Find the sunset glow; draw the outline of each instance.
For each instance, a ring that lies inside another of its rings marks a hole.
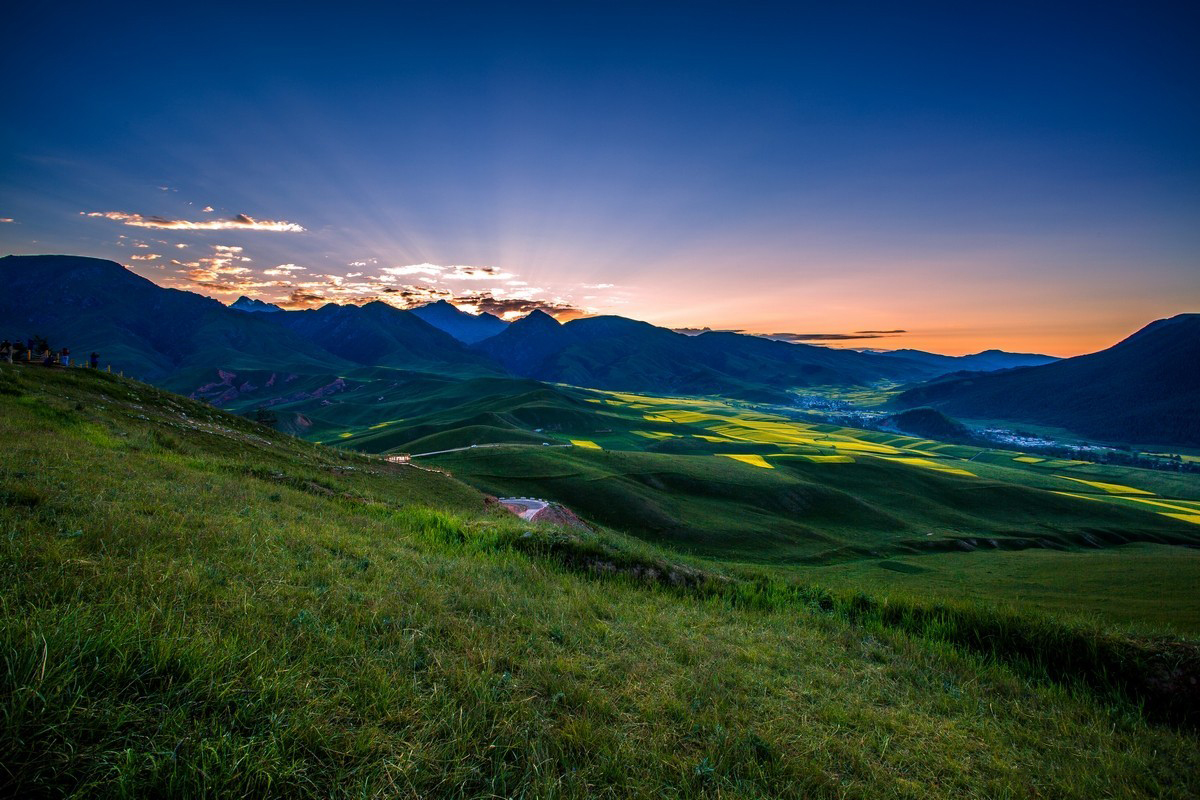
[[[91,78],[87,65],[126,42],[126,27],[96,8],[52,23],[30,11],[16,55],[40,82],[11,87],[4,141],[10,157],[0,195],[0,249],[9,253],[69,252],[111,258],[164,286],[191,289],[227,301],[243,294],[295,308],[382,300],[404,308],[438,299],[512,319],[540,307],[560,318],[615,313],[671,328],[737,330],[834,347],[919,348],[957,355],[989,348],[1071,355],[1106,347],[1146,322],[1200,306],[1200,197],[1194,144],[1200,137],[1195,51],[1170,19],[1010,15],[980,19],[880,7],[865,30],[849,12],[694,8],[686,18],[670,12],[609,8],[606,17],[556,6],[525,28],[495,7],[463,15],[406,6],[363,23],[350,16],[295,20],[240,7],[235,31],[200,18],[163,36],[139,35],[136,46],[151,71]],[[221,114],[177,100],[175,86],[209,86]],[[210,64],[195,60],[216,33],[226,55]],[[21,50],[51,33],[70,48]],[[263,41],[288,41],[287,50],[260,49]]]

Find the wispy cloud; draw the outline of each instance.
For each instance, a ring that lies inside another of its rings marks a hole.
[[[161,257],[160,254],[150,253],[145,254],[134,254],[130,256],[131,260],[142,261],[152,261]]]
[[[687,335],[697,335],[705,333],[736,333],[756,336],[773,340],[795,343],[800,343],[814,341],[839,341],[883,338],[905,334],[907,331],[900,329],[881,331],[858,331],[851,333],[793,333],[785,332],[777,333],[755,334],[742,329],[713,329],[709,327],[682,327],[671,330]]]
[[[13,223],[15,222],[14,218],[0,217],[0,223]]]
[[[840,341],[885,338],[904,334],[908,331],[898,329],[886,331],[859,331],[851,333],[783,333],[757,334],[765,338],[789,342],[828,341]]]
[[[219,230],[244,230],[293,233],[303,233],[306,229],[298,224],[286,221],[268,220],[259,220],[242,214],[226,219],[201,220],[170,219],[154,215],[146,216],[135,213],[110,211],[106,212],[80,212],[83,216],[103,218],[119,222],[125,225],[144,228],[196,231]]]

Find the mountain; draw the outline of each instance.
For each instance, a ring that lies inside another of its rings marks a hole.
[[[537,311],[509,325],[504,331],[474,347],[495,360],[517,376],[598,388],[685,394],[721,394],[744,399],[780,402],[788,399],[785,390],[801,386],[830,384],[861,385],[880,380],[928,379],[937,370],[905,359],[777,341],[733,333],[713,332],[690,336],[615,315],[583,318],[561,324],[543,312]]]
[[[68,346],[80,358],[92,351],[100,353],[101,362],[151,382],[164,383],[184,370],[262,368],[298,371],[328,371],[341,369],[345,363],[271,323],[273,315],[236,312],[215,300],[190,292],[163,288],[111,261],[66,255],[0,257],[0,327],[19,336],[45,335],[53,347]]]
[[[1157,321],[1110,348],[1092,354],[1065,359],[1041,366],[1027,367],[989,374],[951,375],[914,388],[898,395],[893,402],[900,407],[930,406],[958,417],[1013,420],[1064,428],[1089,437],[1113,441],[1200,446],[1200,314],[1192,313]]]
[[[975,371],[986,372],[1025,366],[1037,366],[1058,361],[1056,357],[1038,354],[1012,353],[996,349],[985,350],[979,353],[961,356],[950,356],[913,349],[900,349],[889,351],[872,351],[879,355],[900,358],[925,364],[938,369],[944,374],[960,371]]]
[[[439,371],[448,367],[464,366],[478,368],[486,372],[497,372],[483,358],[452,337],[410,312],[398,309],[386,303],[375,301],[361,306],[328,304],[316,310],[290,311],[272,315],[272,321],[315,346],[348,361],[369,366],[418,367]]]
[[[248,312],[272,313],[284,311],[277,305],[242,295],[236,301],[228,306],[231,309]]]
[[[444,300],[439,301],[409,310],[410,312],[427,323],[466,344],[473,344],[496,335],[505,329],[508,324],[500,318],[485,312],[478,315],[466,313]]]

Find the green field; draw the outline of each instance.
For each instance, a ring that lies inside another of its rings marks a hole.
[[[1184,697],[1162,694],[1160,670],[1199,663],[1194,640],[1135,637],[1094,624],[825,591],[796,582],[797,572],[685,558],[606,529],[587,534],[531,527],[487,505],[477,491],[445,475],[307,443],[147,386],[87,371],[0,368],[0,548],[5,590],[0,605],[2,790],[7,795],[117,797],[209,795],[307,797],[427,796],[898,797],[1189,797],[1200,791],[1200,748]],[[622,458],[675,458],[772,479],[788,474],[712,457],[629,453]],[[879,468],[928,480],[967,480],[892,464]],[[605,451],[571,447],[570,459]]]
[[[971,597],[1070,614],[1098,614],[1113,622],[1196,632],[1196,600],[1185,586],[1200,579],[1191,551],[1171,546],[1200,543],[1200,476],[1085,463],[816,423],[802,415],[716,398],[670,397],[582,389],[495,378],[464,381],[420,375],[376,406],[343,396],[319,411],[337,422],[337,435],[319,434],[313,438],[372,453],[423,453],[507,442],[518,446],[477,448],[437,456],[431,461],[481,490],[498,495],[535,495],[562,502],[589,520],[677,550],[712,559],[812,569],[837,566],[829,581],[870,591],[899,588],[940,597]],[[1136,543],[1159,545],[1153,568],[1112,571],[1108,597],[1075,591],[1073,580],[1092,568],[1085,555],[1099,549],[1120,554]],[[949,569],[922,568],[895,587],[871,565],[890,558],[935,559],[949,553],[967,553]],[[1044,596],[1022,590],[1023,575],[1050,554],[1055,551]],[[957,583],[946,575],[983,577]],[[542,448],[543,442],[572,447]]]

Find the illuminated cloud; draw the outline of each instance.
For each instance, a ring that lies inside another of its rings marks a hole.
[[[13,223],[16,221],[12,218],[8,218],[4,217],[5,218],[0,218],[0,223]]]
[[[515,278],[514,274],[495,267],[485,266],[459,265],[449,265],[445,266],[428,263],[417,264],[383,268],[381,272],[393,276],[425,275],[437,279],[452,281],[457,280],[505,280]],[[366,266],[366,262],[352,262],[351,266]]]
[[[210,213],[214,211],[214,208],[211,206],[205,206],[202,210],[202,212],[206,213]]]
[[[290,276],[292,272],[306,270],[306,268],[295,264],[288,263],[278,265],[274,267],[263,271],[263,275],[274,276]]]
[[[438,276],[447,268],[440,266],[427,263],[421,264],[382,268],[381,272],[388,275],[395,276],[417,275]],[[350,266],[365,266],[365,262],[354,262]]]
[[[139,242],[138,242],[134,244],[134,247],[141,248],[149,248],[150,246],[151,245],[145,243]]]
[[[107,212],[80,212],[83,216],[103,218],[120,222],[129,226],[147,228],[196,231],[215,230],[243,230],[277,232],[302,233],[307,229],[298,224],[286,221],[264,220],[257,220],[241,213],[228,219],[197,221],[170,219],[159,216],[144,216],[140,214],[115,211]]]
[[[189,281],[179,288],[194,289],[204,289],[217,294],[243,293],[252,290],[274,286],[273,282],[263,281],[248,267],[240,266],[238,262],[251,262],[249,257],[241,255],[243,248],[235,246],[213,245],[213,255],[186,262],[172,259],[171,263],[180,269],[175,270]]]
[[[155,260],[161,257],[160,254],[150,253],[145,254],[134,254],[130,256],[131,260],[142,261],[150,261]]]

